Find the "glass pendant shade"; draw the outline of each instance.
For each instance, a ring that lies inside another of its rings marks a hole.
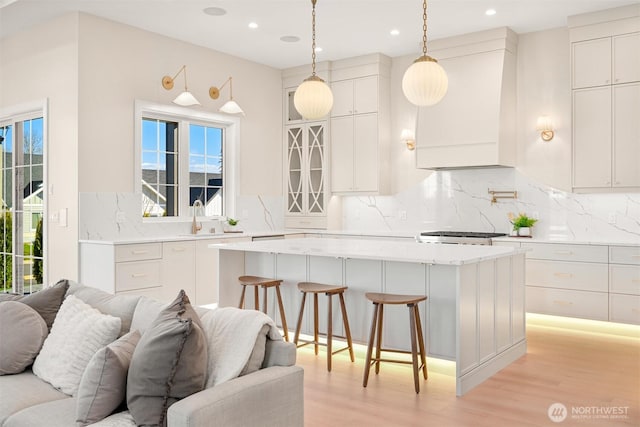
[[[201,105],[199,101],[189,92],[188,91],[184,91],[173,100],[173,104],[174,103],[181,106],[186,106]]]
[[[240,114],[244,115],[245,113],[244,112],[238,104],[233,100],[228,100],[218,111],[230,114]]]
[[[327,115],[333,105],[333,95],[328,85],[320,78],[316,76],[311,76],[298,86],[294,95],[294,104],[296,109],[305,119],[310,120],[319,119]]]
[[[413,104],[419,106],[430,106],[439,102],[446,94],[448,87],[448,78],[443,68],[432,58],[426,55],[417,59],[406,71],[402,80],[402,86],[403,92],[407,99]]]

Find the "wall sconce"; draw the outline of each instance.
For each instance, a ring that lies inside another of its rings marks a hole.
[[[232,77],[229,77],[219,88],[214,86],[210,87],[209,94],[212,99],[218,99],[221,91],[227,83],[229,83],[230,91],[230,98],[218,111],[231,114],[240,114],[245,115],[244,111],[241,108],[233,99],[232,88]]]
[[[186,69],[186,65],[183,65],[173,78],[169,76],[164,76],[162,79],[162,86],[167,90],[173,89],[174,85],[174,80],[180,73],[184,71],[184,79],[185,83],[184,87],[184,91],[176,97],[172,102],[178,105],[183,106],[201,105],[199,101],[188,91],[187,86]]]
[[[540,116],[537,120],[537,124],[536,128],[540,133],[541,137],[543,141],[548,142],[552,140],[554,136],[553,124],[549,116]]]
[[[401,138],[402,142],[406,143],[407,147],[408,150],[413,151],[415,148],[416,143],[415,142],[414,132],[409,129],[403,129],[402,133],[401,134]]]

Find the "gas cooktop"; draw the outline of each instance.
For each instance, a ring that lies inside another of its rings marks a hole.
[[[416,238],[417,242],[430,243],[442,243],[465,244],[474,244],[491,245],[491,238],[506,236],[506,233],[484,232],[460,231],[429,231],[427,232],[421,232]]]

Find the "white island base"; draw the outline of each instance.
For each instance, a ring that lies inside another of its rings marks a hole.
[[[245,274],[277,278],[284,281],[281,290],[288,326],[295,329],[301,296],[295,284],[306,281],[349,286],[345,298],[353,341],[367,345],[374,305],[363,296],[367,292],[383,292],[401,294],[424,294],[429,298],[419,305],[428,356],[456,361],[456,395],[462,395],[526,353],[524,297],[524,251],[510,247],[463,245],[424,244],[413,242],[308,238],[231,244],[210,246],[219,249],[219,306],[238,306],[241,290],[237,277]],[[383,345],[388,348],[410,350],[409,315],[405,306],[390,306],[385,308]],[[268,313],[274,319],[280,318],[276,311],[275,296],[269,293]],[[341,335],[340,310],[335,310],[334,335]],[[312,333],[311,321],[306,314],[303,333]],[[320,298],[321,313],[325,313],[326,298]],[[326,330],[324,316],[320,315],[320,330]],[[246,307],[253,306],[250,296]],[[308,306],[305,313],[311,313]]]

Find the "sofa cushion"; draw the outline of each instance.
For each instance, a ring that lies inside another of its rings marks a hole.
[[[138,330],[142,335],[147,330],[156,319],[160,313],[167,305],[166,303],[162,303],[159,301],[142,295],[137,304],[132,318],[131,327],[132,330]]]
[[[9,300],[19,301],[31,307],[41,315],[47,324],[48,329],[51,329],[57,313],[65,297],[69,284],[66,279],[62,279],[54,285],[29,295],[0,294],[0,301],[11,301]]]
[[[131,328],[131,324],[135,309],[141,296],[127,295],[114,295],[89,286],[84,286],[69,280],[69,288],[66,295],[73,295],[95,308],[104,314],[108,314],[120,318],[122,322],[120,336],[128,332]]]
[[[44,320],[35,310],[27,305],[17,301],[2,301],[0,305],[0,375],[21,373],[26,367],[30,366],[40,350],[48,333],[48,329]]]
[[[176,401],[204,389],[207,364],[207,346],[199,319],[184,291],[180,291],[178,297],[163,310],[144,333],[134,351],[129,370],[127,382],[127,405],[137,425],[162,426],[166,424],[166,413],[169,406]]]
[[[66,399],[72,400],[67,395],[57,390],[47,383],[43,381],[33,374],[30,368],[16,375],[8,375],[0,378],[0,425],[3,425],[4,421],[12,415],[24,409],[38,404],[55,400]]]
[[[3,425],[3,427],[62,427],[71,427],[75,426],[75,412],[76,398],[66,398],[42,403],[28,407],[14,414],[7,419]]]
[[[96,423],[91,425],[91,427],[136,427],[136,424],[132,416],[129,411],[124,411],[113,414],[106,418]]]
[[[97,422],[110,415],[124,401],[126,394],[126,384],[129,365],[134,349],[140,338],[140,332],[132,331],[98,351],[91,359],[83,375],[78,388],[76,414],[76,421],[79,426],[85,426]]]
[[[71,395],[75,394],[83,373],[92,356],[100,349],[116,339],[122,326],[119,318],[104,314],[70,294],[61,306],[51,331],[33,365],[33,372],[44,381],[48,382],[65,393]]]

